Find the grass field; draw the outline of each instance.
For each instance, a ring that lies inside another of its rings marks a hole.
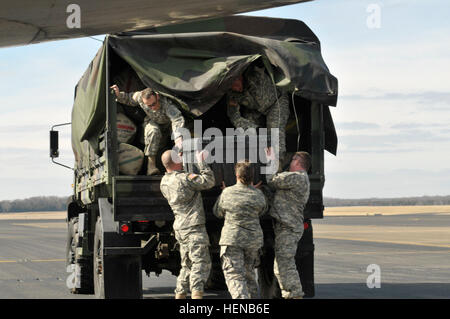
[[[363,216],[386,215],[396,215],[417,214],[430,213],[450,215],[450,205],[438,205],[434,206],[430,205],[431,206],[356,206],[334,207],[325,207],[324,216]],[[0,213],[0,220],[17,220],[62,219],[66,219],[66,212],[21,212],[19,213]]]
[[[56,219],[58,220],[65,219],[67,215],[67,212],[58,212],[52,211],[54,212],[30,212],[8,213],[0,213],[0,220],[51,220]]]
[[[416,214],[430,213],[445,214],[450,214],[450,205],[432,205],[428,206],[356,206],[334,207],[326,207],[324,212],[324,216],[350,216],[383,215],[393,215]]]

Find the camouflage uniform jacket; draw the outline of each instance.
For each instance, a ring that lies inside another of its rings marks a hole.
[[[178,230],[186,229],[193,226],[205,224],[205,217],[201,192],[214,186],[215,180],[213,172],[205,162],[197,164],[200,169],[200,174],[193,174],[180,171],[166,172],[161,181],[160,188],[163,195],[168,201],[171,208],[174,214],[175,218],[173,229]]]
[[[282,172],[274,175],[268,176],[268,185],[275,190],[274,200],[271,208],[268,214],[280,223],[288,227],[296,229],[299,227],[303,227],[303,211],[309,197],[310,187],[308,175],[306,171],[298,171],[294,172]]]
[[[221,234],[219,245],[223,245],[235,246],[243,248],[251,248],[258,249],[263,246],[263,234],[260,223],[259,217],[267,210],[267,203],[265,197],[261,191],[251,186],[247,186],[237,181],[235,185],[225,188],[216,202],[214,206],[214,214],[220,218],[225,218],[224,225]]]
[[[172,127],[172,131],[174,135],[175,140],[180,134],[177,129],[184,127],[185,123],[184,117],[183,117],[181,112],[170,98],[160,95],[159,94],[159,99],[161,107],[158,110],[154,111],[143,102],[141,94],[141,90],[136,92],[127,93],[123,92],[120,92],[116,100],[120,103],[133,106],[139,106],[143,109],[146,114],[145,122],[152,121],[157,124],[163,125],[171,123]]]
[[[232,100],[238,103],[239,106],[242,106],[250,110],[256,111],[266,116],[271,106],[272,106],[276,103],[279,92],[272,81],[269,75],[265,73],[264,68],[260,68],[253,66],[248,69],[244,74],[244,87],[242,92],[228,91],[228,100]],[[233,123],[234,120],[242,120],[238,107],[228,107],[228,115]]]

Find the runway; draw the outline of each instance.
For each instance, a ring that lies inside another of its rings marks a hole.
[[[392,215],[328,216],[321,220],[313,220],[315,243],[315,268],[316,298],[450,298],[450,215],[443,213],[424,213],[422,214]],[[0,299],[20,298],[59,299],[94,298],[89,295],[71,295],[65,285],[67,275],[65,265],[66,225],[63,214],[52,213],[36,215],[26,214],[13,218],[2,213],[0,219]],[[144,299],[172,298],[176,278],[166,271],[159,278],[153,275],[149,278],[143,273]],[[367,269],[370,264],[379,266],[380,288],[368,288],[367,279],[372,273]],[[207,292],[206,298],[228,298],[227,292]],[[32,215],[34,219],[25,218]]]

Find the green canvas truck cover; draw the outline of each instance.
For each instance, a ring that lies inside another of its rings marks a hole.
[[[86,140],[97,150],[96,137],[105,126],[106,106],[106,91],[105,75],[106,65],[105,54],[107,46],[130,65],[137,74],[144,85],[178,98],[184,102],[179,105],[194,117],[200,116],[220,100],[230,87],[233,79],[244,71],[252,61],[261,59],[272,78],[275,86],[280,89],[327,106],[335,106],[337,102],[338,86],[337,80],[329,71],[321,55],[320,42],[314,34],[303,22],[296,20],[243,16],[233,16],[224,18],[207,20],[125,33],[108,36],[94,59],[76,87],[74,106],[72,116],[72,140],[75,156],[83,151],[81,141]],[[325,148],[335,155],[337,147],[337,139],[329,108],[324,107],[325,129]]]

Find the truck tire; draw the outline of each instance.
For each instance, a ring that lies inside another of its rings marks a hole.
[[[281,299],[281,291],[277,280],[274,274],[273,266],[274,264],[274,233],[272,224],[272,220],[263,220],[262,225],[264,236],[264,244],[260,258],[260,263],[257,269],[259,289],[260,289],[260,295],[262,299]]]
[[[221,234],[221,228],[214,227],[210,227],[210,231],[208,233],[210,240],[210,245],[209,249],[211,258],[211,269],[209,277],[207,282],[204,289],[215,291],[228,290],[225,280],[222,269],[220,257],[220,249],[219,242]]]
[[[277,280],[274,274],[273,266],[274,264],[274,253],[273,246],[267,247],[264,248],[264,252],[260,259],[260,265],[257,269],[258,279],[258,283],[260,291],[260,297],[263,299],[281,299],[281,291]]]
[[[217,291],[221,291],[226,290],[228,289],[226,285],[221,265],[219,254],[211,254],[211,269],[209,277],[205,287],[206,290]]]
[[[94,238],[94,245],[93,256],[94,254],[93,263],[93,269],[94,285],[95,297],[99,299],[104,299],[105,297],[104,285],[103,266],[104,253],[103,244],[103,232],[101,220],[102,219],[98,218],[96,224]]]
[[[77,256],[76,251],[77,247],[82,247],[82,246],[78,232],[78,216],[70,219],[68,226],[68,234],[66,251],[67,261],[67,270],[73,272],[78,271],[80,276],[80,287],[75,287],[69,288],[71,293],[76,294],[94,294],[94,286],[92,272],[92,258]]]
[[[302,286],[304,294],[304,298],[312,298],[315,296],[314,273],[314,251],[304,251],[297,253],[296,258],[297,269],[299,273]]]
[[[94,287],[96,299],[138,299],[142,298],[142,272],[140,256],[126,255],[110,256],[106,256],[103,237],[103,228],[100,216],[96,223],[94,239],[93,264]]]
[[[296,266],[298,271],[302,287],[304,294],[304,298],[311,298],[315,296],[314,277],[314,255],[313,232],[311,221],[309,220],[305,221],[307,225],[300,241],[299,241],[295,257]],[[274,260],[274,237],[273,230],[266,229],[265,233],[263,253],[258,271],[258,281],[260,289],[261,298],[266,299],[277,299],[281,298],[281,291],[273,270]]]
[[[269,254],[264,255],[261,259],[261,264],[258,268],[258,282],[260,289],[260,294],[262,299],[281,299],[281,291],[273,270],[274,256]],[[304,298],[311,298],[315,296],[314,283],[314,251],[303,251],[298,250],[295,257],[297,269],[301,282],[304,294]]]

